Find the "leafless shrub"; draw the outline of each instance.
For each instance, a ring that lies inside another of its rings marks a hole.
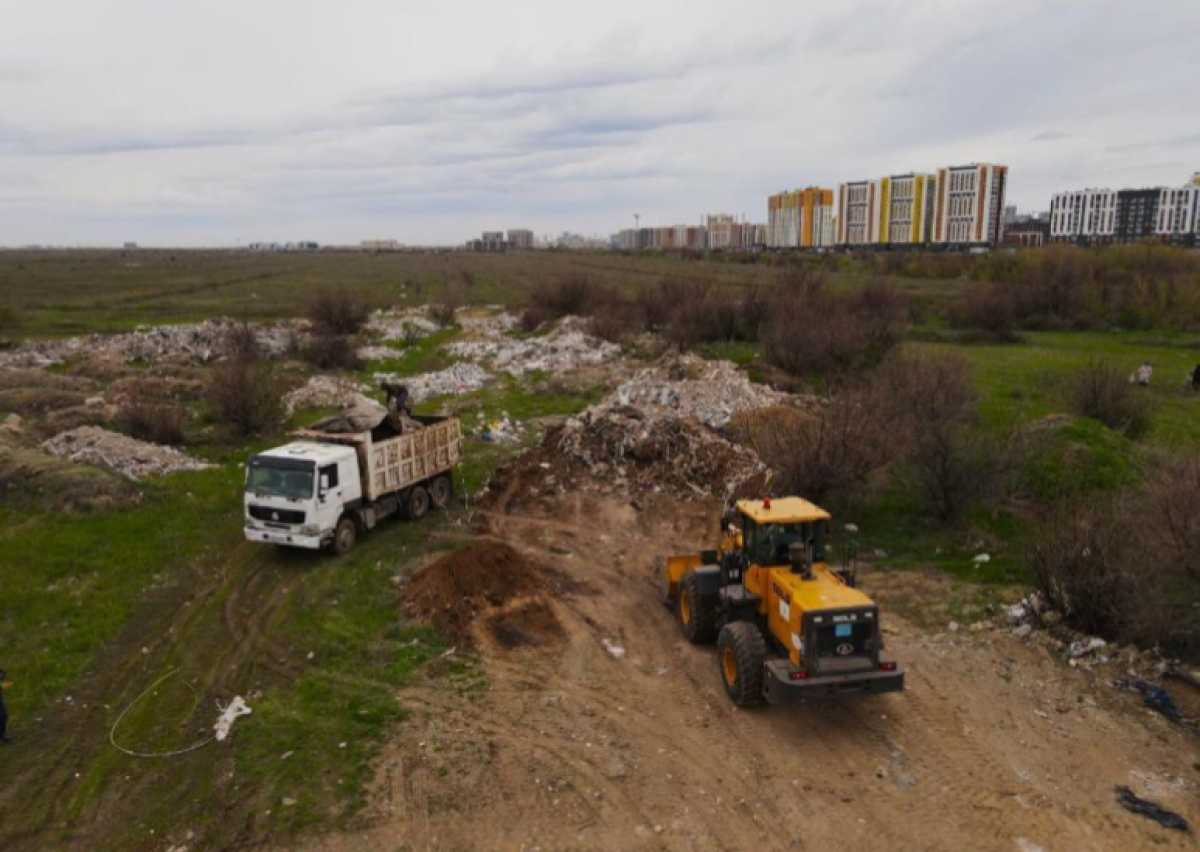
[[[584,273],[570,272],[552,281],[544,282],[535,288],[532,297],[532,304],[542,306],[552,320],[567,315],[586,315],[596,303],[600,288]]]
[[[224,352],[226,357],[236,360],[256,360],[260,355],[257,337],[253,327],[249,322],[243,321],[237,323],[226,332],[224,343]]]
[[[1076,414],[1098,420],[1113,429],[1135,439],[1145,434],[1150,425],[1150,408],[1148,399],[1116,368],[1110,364],[1094,359],[1076,374],[1068,385],[1068,402]]]
[[[360,366],[355,338],[346,335],[318,334],[309,338],[302,347],[301,356],[306,362],[322,370],[337,369],[353,370]]]
[[[465,304],[465,290],[462,285],[450,284],[444,290],[440,299],[429,307],[430,317],[441,326],[448,327],[455,323],[458,310]]]
[[[358,333],[366,322],[370,312],[370,307],[366,299],[354,290],[344,287],[326,286],[315,290],[308,301],[306,313],[313,326],[314,333],[320,336],[344,336]]]
[[[954,326],[976,330],[989,340],[1001,342],[1012,342],[1018,339],[1015,330],[1016,308],[1011,286],[992,282],[977,282],[966,287],[958,302],[951,307],[948,317]]]
[[[124,430],[133,437],[159,444],[182,444],[184,440],[184,429],[187,417],[186,410],[178,401],[157,399],[143,390],[134,390],[120,407],[118,414],[118,420]]]
[[[215,415],[241,436],[262,434],[277,426],[283,419],[282,390],[270,362],[237,360],[230,359],[216,364],[211,372],[208,387],[208,399]]]
[[[643,316],[638,305],[622,298],[614,297],[604,301],[595,308],[588,323],[588,332],[603,339],[618,343],[622,342],[641,331],[644,326]]]

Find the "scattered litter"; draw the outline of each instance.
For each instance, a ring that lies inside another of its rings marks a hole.
[[[484,441],[500,443],[514,443],[519,441],[524,431],[520,423],[512,420],[505,414],[499,418],[486,422],[480,431],[480,436]]]
[[[1013,630],[1013,635],[1019,638],[1024,638],[1028,636],[1032,633],[1033,628],[1031,624],[1026,623],[1018,626]]]
[[[519,319],[516,315],[505,311],[498,310],[498,306],[489,306],[491,313],[481,313],[474,311],[459,311],[456,317],[457,324],[461,326],[466,333],[481,336],[494,336],[506,333],[518,325]]]
[[[1139,797],[1127,786],[1115,786],[1115,791],[1118,804],[1129,811],[1146,817],[1153,820],[1165,828],[1186,832],[1190,832],[1190,826],[1186,819],[1178,814],[1163,807],[1155,802]]]
[[[284,797],[281,801],[282,807],[291,807],[297,804],[297,800],[293,798],[289,797]]]
[[[1010,625],[1023,625],[1029,620],[1030,614],[1030,610],[1024,601],[1006,607],[1006,616]]]
[[[645,412],[658,413],[669,412],[681,417],[693,417],[714,428],[724,427],[736,413],[784,403],[790,399],[789,395],[752,381],[730,361],[709,361],[690,354],[676,357],[664,364],[639,370],[634,376],[617,387],[611,398],[615,404],[632,406]]]
[[[286,413],[290,415],[299,409],[321,407],[337,407],[341,408],[362,407],[379,404],[365,394],[370,389],[355,381],[337,376],[323,375],[316,375],[309,378],[305,384],[285,394],[283,400]]]
[[[583,329],[583,321],[576,317],[564,317],[550,334],[520,339],[497,335],[484,338],[456,341],[447,345],[447,351],[456,356],[479,362],[490,362],[494,368],[516,376],[539,370],[558,372],[603,363],[616,357],[621,349],[614,344],[588,334]]]
[[[295,754],[294,750],[289,750],[281,755],[280,760],[286,760]]]
[[[1106,647],[1107,645],[1106,641],[1098,637],[1088,637],[1071,642],[1068,648],[1068,656],[1073,659],[1080,658],[1091,654]]]
[[[180,471],[207,469],[211,466],[171,447],[149,443],[95,426],[81,426],[57,435],[43,442],[41,447],[50,454],[76,462],[104,467],[133,480]]]
[[[251,714],[252,710],[242,697],[239,695],[234,697],[227,706],[221,709],[221,713],[214,726],[216,740],[220,742],[226,739],[236,719],[242,716]]]
[[[365,330],[369,335],[385,341],[397,340],[411,342],[430,335],[440,330],[443,327],[429,316],[427,305],[422,307],[400,311],[390,310],[378,310],[372,313],[365,325]],[[396,355],[393,349],[391,358]]]
[[[107,335],[97,334],[61,339],[29,341],[11,350],[0,353],[0,367],[48,367],[78,356],[106,360],[159,362],[206,363],[222,356],[230,333],[240,325],[237,321],[225,317],[196,323],[145,327],[126,333]],[[287,352],[301,327],[298,322],[282,322],[252,326],[259,351],[268,356],[277,357]]]
[[[366,362],[373,361],[382,361],[399,357],[401,353],[397,350],[388,346],[372,345],[365,345],[356,350],[357,357],[362,361]]]
[[[852,533],[859,533],[859,528],[856,524],[852,523],[847,523],[843,525],[843,529],[847,532]]]
[[[948,630],[951,632],[957,632],[961,626],[955,621],[950,621],[948,625]]]
[[[1135,691],[1141,694],[1145,705],[1159,713],[1169,720],[1177,723],[1183,721],[1183,715],[1169,693],[1163,688],[1140,678],[1133,677],[1115,681],[1114,686],[1120,689]]]
[[[624,658],[626,652],[624,647],[613,642],[606,638],[602,638],[601,642],[604,648],[610,655],[616,659],[620,659]]]
[[[981,553],[973,557],[973,562],[980,564],[985,564],[990,562],[991,560],[990,554],[986,553]]]
[[[407,386],[409,393],[409,400],[414,403],[441,396],[465,394],[480,389],[492,379],[492,375],[476,364],[465,362],[459,362],[442,370],[408,377],[400,377],[390,373],[377,373],[373,375],[377,382],[401,382]]]

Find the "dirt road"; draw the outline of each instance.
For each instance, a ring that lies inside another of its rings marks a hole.
[[[651,499],[639,510],[615,500],[576,495],[518,513],[491,516],[491,531],[533,558],[553,563],[594,591],[568,598],[511,601],[502,616],[476,624],[488,689],[468,698],[432,686],[401,694],[412,715],[381,759],[366,831],[316,839],[313,849],[905,849],[1042,850],[1194,848],[1194,839],[1122,810],[1114,803],[1113,785],[1127,784],[1200,824],[1200,753],[1197,737],[1144,710],[1134,699],[1001,630],[932,634],[888,612],[889,588],[913,582],[914,575],[868,575],[864,584],[883,604],[889,650],[909,668],[907,692],[798,708],[734,709],[722,690],[712,650],[683,642],[669,613],[657,604],[655,580],[663,555],[709,541],[717,507]],[[605,641],[624,649],[623,657],[606,650]]]

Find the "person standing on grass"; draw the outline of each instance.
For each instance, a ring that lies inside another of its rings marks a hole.
[[[6,734],[8,717],[4,697],[4,690],[10,687],[11,683],[7,679],[7,672],[0,668],[0,744],[8,744],[10,741]]]

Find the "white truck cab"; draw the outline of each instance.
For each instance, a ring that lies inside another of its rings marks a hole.
[[[308,441],[296,441],[254,456],[248,461],[245,491],[245,533],[249,540],[317,549],[332,540],[339,521],[347,511],[361,505],[362,493],[357,454],[354,447]]]

